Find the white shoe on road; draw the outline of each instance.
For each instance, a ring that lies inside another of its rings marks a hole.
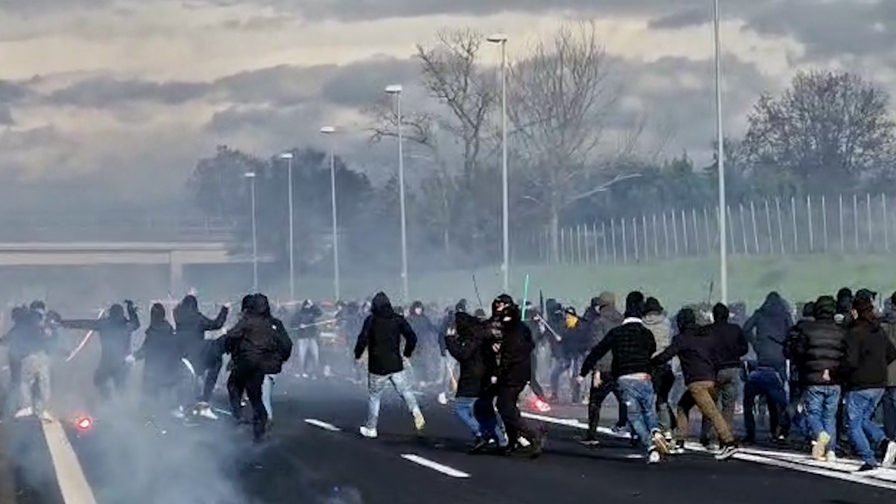
[[[447,405],[448,401],[446,393],[442,392],[441,394],[440,392],[437,399],[440,405]]]
[[[887,445],[886,451],[883,460],[882,465],[885,467],[892,467],[896,461],[896,442],[890,440]]]
[[[19,411],[15,413],[14,417],[17,418],[23,418],[28,417],[34,415],[34,413],[33,408],[29,407],[21,409]]]
[[[365,426],[361,426],[359,430],[361,435],[366,438],[371,439],[376,439],[378,435],[377,430],[369,428]]]
[[[199,411],[199,416],[209,419],[214,420],[218,420],[219,416],[213,412],[210,406],[206,406]]]

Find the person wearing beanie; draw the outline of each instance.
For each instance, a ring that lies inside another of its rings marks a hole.
[[[896,360],[896,349],[882,328],[876,316],[873,300],[865,296],[856,296],[853,300],[852,316],[853,320],[848,329],[845,351],[846,414],[850,441],[863,463],[860,471],[874,470],[878,465],[875,451],[885,446],[884,466],[892,466],[896,457],[896,443],[888,439],[881,426],[872,420],[874,413],[881,401],[888,378],[887,371],[888,365]]]
[[[656,351],[656,342],[652,333],[644,324],[642,319],[645,311],[645,299],[642,293],[635,291],[626,296],[625,318],[621,325],[611,330],[589,353],[581,369],[579,379],[581,381],[594,370],[599,360],[607,354],[612,352],[611,373],[616,379],[623,401],[627,404],[629,420],[646,453],[648,463],[659,463],[663,454],[668,453],[668,446],[658,424],[655,406],[655,396],[650,373],[652,369],[651,358]]]
[[[840,401],[844,367],[843,366],[846,344],[846,330],[835,321],[837,307],[835,299],[831,296],[821,296],[813,304],[812,320],[804,320],[795,326],[790,348],[788,352],[797,371],[797,380],[803,392],[803,397],[809,434],[815,441],[812,451],[813,459],[824,460],[834,457],[834,444],[838,438],[837,433],[837,412]]]

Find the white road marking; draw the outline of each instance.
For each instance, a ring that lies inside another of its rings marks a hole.
[[[304,421],[309,424],[320,428],[326,430],[333,432],[340,432],[341,429],[329,423],[324,422],[320,420],[312,419],[305,419]]]
[[[835,463],[816,461],[810,457],[802,454],[745,448],[741,448],[733,455],[733,459],[793,470],[891,490],[896,490],[896,471],[888,468],[881,468],[871,471],[860,473],[853,472],[860,464],[856,461],[840,459]],[[587,424],[575,419],[565,419],[524,412],[523,416],[531,419],[584,430],[588,428]],[[630,438],[630,433],[618,433],[605,427],[599,427],[598,431],[603,434],[619,438]],[[712,452],[698,443],[687,442],[684,447],[689,451],[707,453]]]
[[[458,478],[469,478],[470,474],[458,470],[422,457],[412,454],[402,454],[401,457],[407,460],[417,464],[434,470],[451,477]]]
[[[220,413],[229,416],[233,416],[232,412],[220,408],[214,407],[216,408],[212,408],[214,412]]]
[[[41,421],[42,427],[63,499],[65,504],[96,504],[96,499],[83,471],[82,467],[61,425],[56,419],[50,422]]]

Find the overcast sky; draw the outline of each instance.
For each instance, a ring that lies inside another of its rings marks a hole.
[[[418,69],[409,58],[416,43],[430,44],[438,28],[467,27],[510,34],[510,58],[522,56],[526,48],[568,19],[594,18],[624,86],[626,111],[648,115],[650,122],[645,142],[668,137],[664,150],[671,156],[686,150],[706,162],[713,131],[711,0],[8,0],[0,1],[0,182],[0,199],[26,207],[36,203],[13,180],[41,181],[54,203],[91,196],[94,201],[150,201],[179,194],[196,161],[222,143],[265,155],[290,145],[323,145],[317,129],[326,123],[358,129],[363,123],[360,110],[379,97],[385,84],[397,82],[412,86]],[[896,0],[722,0],[725,61],[725,121],[731,134],[743,132],[745,113],[760,92],[778,90],[798,68],[849,68],[896,92]],[[389,167],[377,166],[383,149],[369,152],[362,142],[345,140],[347,160],[381,178]],[[75,190],[87,181],[99,190],[92,193]],[[420,96],[410,92],[405,107],[413,108]],[[486,51],[484,64],[494,64],[499,56]],[[615,123],[627,124],[623,113]]]

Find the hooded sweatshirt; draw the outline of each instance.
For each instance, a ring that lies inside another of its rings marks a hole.
[[[144,360],[144,380],[148,379],[155,383],[163,382],[170,383],[175,383],[180,375],[178,374],[179,360],[181,356],[179,349],[178,340],[173,327],[167,320],[164,306],[156,302],[152,307],[150,313],[150,325],[145,331],[145,338],[141,347],[134,353],[134,357],[139,360]]]
[[[278,374],[282,369],[282,364],[288,360],[292,352],[292,342],[282,322],[272,315],[267,297],[262,294],[254,294],[249,297],[243,317],[222,337],[225,350],[231,354],[235,367],[250,372],[258,372],[266,374]]]
[[[739,367],[741,363],[741,358],[749,352],[749,346],[743,331],[740,326],[729,322],[729,310],[724,304],[718,303],[712,309],[714,322],[707,329],[714,340],[716,354],[714,358],[719,370],[735,368]]]
[[[456,332],[446,337],[447,351],[458,361],[460,370],[457,382],[456,397],[478,397],[486,383],[487,371],[485,344],[488,337],[485,322],[473,316],[463,313],[456,313]]]
[[[767,297],[762,306],[748,319],[743,329],[757,356],[757,366],[776,370],[783,376],[785,375],[786,365],[784,354],[784,347],[790,330],[794,324],[790,313],[784,301],[777,292],[772,292]]]
[[[356,359],[360,359],[364,352],[368,350],[368,369],[369,373],[380,376],[385,376],[400,372],[404,369],[402,356],[409,359],[414,352],[417,342],[417,337],[407,320],[401,315],[395,312],[387,295],[380,291],[374,297],[371,303],[371,312],[365,320],[355,346],[354,353]],[[404,352],[401,351],[401,339],[405,341]]]
[[[681,364],[682,372],[686,384],[704,381],[715,381],[717,364],[714,357],[716,353],[715,342],[706,329],[697,326],[696,315],[693,310],[686,308],[680,311],[676,319],[679,332],[667,349],[653,359],[654,365],[662,365],[677,356]]]
[[[192,295],[186,295],[174,310],[175,331],[182,347],[182,353],[188,357],[197,366],[206,347],[204,342],[206,332],[220,330],[225,324],[229,310],[223,306],[214,320],[208,318],[199,311],[197,298]]]
[[[849,390],[857,390],[886,387],[888,378],[887,367],[896,360],[896,348],[874,316],[872,303],[870,299],[858,297],[853,301],[855,309],[858,313],[858,317],[850,323],[846,340],[845,355],[845,363],[846,385]]]
[[[70,329],[77,329],[97,332],[101,342],[101,350],[100,367],[116,367],[124,365],[126,357],[131,354],[132,333],[141,327],[136,309],[132,303],[128,303],[128,313],[126,317],[124,308],[119,304],[115,304],[110,307],[106,316],[100,319],[66,320],[60,321],[61,326]]]

